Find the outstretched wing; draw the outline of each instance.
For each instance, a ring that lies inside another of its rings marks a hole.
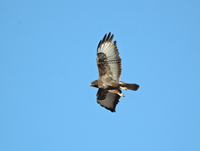
[[[99,42],[97,50],[97,64],[99,72],[99,76],[103,76],[106,75],[117,81],[120,81],[121,71],[122,73],[121,63],[121,59],[119,56],[119,52],[116,45],[116,41],[112,42],[114,35],[110,35],[112,34],[110,33],[109,32],[108,37],[106,33],[104,37],[100,42]]]
[[[108,90],[104,89],[100,89],[102,88],[98,89],[97,96],[97,103],[98,103],[103,107],[104,107],[112,112],[115,112],[116,105],[118,104],[120,97],[118,94],[114,93],[108,92]],[[119,90],[120,92],[121,94],[121,90]]]

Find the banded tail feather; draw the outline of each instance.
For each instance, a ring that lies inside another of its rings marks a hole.
[[[134,90],[134,91],[138,90],[139,86],[138,84],[134,84],[130,83],[121,82],[120,85],[122,87],[126,89],[126,88],[130,90]]]

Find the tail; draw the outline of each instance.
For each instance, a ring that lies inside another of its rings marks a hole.
[[[127,89],[134,90],[134,91],[138,90],[139,86],[138,84],[134,84],[121,82],[120,84],[121,88],[126,90]]]

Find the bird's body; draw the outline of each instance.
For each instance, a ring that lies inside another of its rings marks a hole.
[[[90,85],[91,86],[99,88],[98,92],[97,93],[97,101],[100,105],[113,112],[115,112],[115,110],[116,106],[119,101],[120,97],[124,96],[121,92],[120,88],[124,89],[124,90],[128,89],[133,90],[137,90],[140,86],[136,84],[125,83],[120,81],[121,74],[122,70],[121,65],[121,58],[119,57],[119,53],[116,45],[116,41],[112,42],[112,38],[115,36],[110,34],[109,32],[108,37],[106,33],[104,37],[100,42],[97,48],[97,58],[96,62],[98,67],[99,72],[99,76],[98,80],[93,81]]]

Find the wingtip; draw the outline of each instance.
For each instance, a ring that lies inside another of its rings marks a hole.
[[[113,35],[110,31],[107,36],[107,33],[105,34],[102,40],[100,40],[99,45],[98,43],[97,50],[100,46],[100,45],[107,41],[112,42],[112,41],[114,37],[114,33]],[[115,44],[116,46],[116,41],[114,42]]]
[[[106,40],[107,34],[105,34],[103,38],[103,42]]]
[[[113,113],[117,112],[116,111],[115,109],[107,109],[109,110]]]
[[[114,34],[112,34],[109,40],[111,43],[114,37]]]
[[[111,42],[113,40],[114,36],[115,35],[110,33],[112,32],[109,32],[108,35],[106,33],[103,39],[103,41],[110,41]]]
[[[115,40],[114,43],[115,47],[117,44],[117,42]]]
[[[110,31],[106,39],[107,42],[110,38],[111,34],[111,33]]]

